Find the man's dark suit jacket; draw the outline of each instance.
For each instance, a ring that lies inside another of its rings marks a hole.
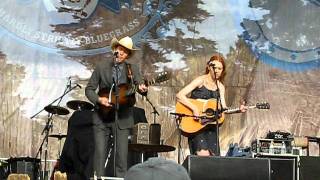
[[[105,60],[98,64],[95,69],[89,81],[85,90],[85,93],[87,97],[90,101],[96,105],[98,104],[98,99],[99,97],[96,92],[97,88],[99,90],[106,88],[111,89],[113,83],[112,68],[114,66],[114,62],[111,60]],[[133,111],[134,110],[130,107],[126,108],[123,108],[119,110],[119,116],[118,125],[120,129],[123,129],[132,128],[134,124]],[[136,84],[140,84],[144,82],[143,80],[140,72],[137,65],[133,64],[130,63],[125,61],[125,63],[130,64],[133,77],[134,81]],[[124,68],[122,72],[121,77],[127,77],[128,75],[128,71],[127,66],[124,66]],[[111,114],[109,118],[108,116],[108,120],[112,120],[113,116]]]

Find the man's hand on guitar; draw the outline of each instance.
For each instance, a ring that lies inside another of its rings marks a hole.
[[[109,103],[109,99],[106,97],[99,97],[98,101],[99,101],[100,104],[105,106],[108,107],[112,107],[112,104]]]
[[[138,88],[139,88],[139,92],[143,94],[146,94],[147,90],[148,92],[148,87],[144,84],[140,84]]]

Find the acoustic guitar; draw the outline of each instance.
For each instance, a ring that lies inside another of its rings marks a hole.
[[[193,111],[187,107],[183,104],[179,102],[176,103],[176,114],[180,114],[182,115],[180,125],[180,129],[185,133],[190,134],[195,133],[199,131],[205,127],[210,124],[215,124],[218,120],[218,124],[222,124],[224,121],[224,115],[225,113],[229,114],[241,112],[239,108],[235,108],[231,109],[223,110],[220,109],[220,105],[218,102],[218,109],[217,107],[217,103],[216,99],[189,99],[189,101],[195,105],[201,113],[199,117],[194,117],[193,115]],[[255,105],[247,106],[248,109],[254,109],[252,108],[263,109],[270,109],[270,104],[266,102],[262,102],[264,103],[258,103]]]
[[[136,84],[130,85],[132,84],[120,84],[122,85],[118,85],[118,96],[119,108],[125,107],[129,107],[134,105],[136,101],[135,96],[135,92],[139,91],[138,90],[138,85]],[[110,112],[114,110],[116,102],[116,95],[113,87],[111,92],[110,89],[104,88],[99,90],[98,95],[101,97],[105,97],[109,98],[109,103],[112,104],[112,107],[107,107],[103,105],[99,105],[99,113],[103,116],[107,116]],[[170,78],[171,74],[168,72],[163,72],[159,74],[154,78],[150,80],[145,80],[145,85],[148,86],[166,81]],[[141,93],[143,94],[141,95],[147,95],[145,94]]]

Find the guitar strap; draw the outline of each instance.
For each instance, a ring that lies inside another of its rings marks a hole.
[[[126,62],[127,70],[128,80],[132,82],[130,83],[133,84],[133,76],[131,66],[131,64],[127,63]]]
[[[130,83],[130,88],[127,93],[127,95],[132,95],[136,92],[138,87],[135,85],[134,81],[134,77],[132,71],[131,64],[127,63],[126,62],[127,69],[128,79],[128,83]]]

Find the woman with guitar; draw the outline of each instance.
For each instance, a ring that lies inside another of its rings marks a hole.
[[[216,107],[220,107],[224,110],[228,109],[226,105],[225,96],[225,88],[223,82],[226,73],[225,68],[225,64],[223,56],[221,54],[215,53],[210,59],[207,63],[206,66],[205,74],[200,76],[196,78],[190,83],[177,93],[176,97],[178,102],[191,111],[193,117],[189,121],[201,121],[203,114],[206,115],[205,110],[197,105],[193,100],[209,100],[214,99],[218,100],[219,104],[218,106],[213,105]],[[220,152],[217,152],[217,134],[215,125],[209,125],[202,129],[197,132],[192,133],[188,138],[190,153],[201,156],[205,156],[220,155]],[[241,112],[245,112],[246,108],[243,104],[239,108]],[[191,94],[190,98],[186,97]],[[209,104],[207,101],[205,104]],[[206,112],[210,114],[212,112]],[[219,114],[221,115],[222,110]],[[201,126],[201,123],[198,124]]]
[[[115,172],[114,176],[120,177],[124,177],[127,170],[128,138],[129,132],[129,128],[132,128],[134,124],[133,111],[132,107],[135,102],[135,92],[146,93],[148,89],[144,83],[139,69],[137,65],[127,62],[127,59],[130,58],[136,49],[133,48],[133,40],[129,37],[124,37],[118,41],[115,37],[111,42],[111,47],[114,57],[107,60],[104,60],[97,65],[88,82],[85,92],[88,99],[95,104],[95,111],[93,114],[93,121],[94,141],[95,145],[94,150],[93,165],[93,169],[97,177],[105,176],[107,154],[108,152],[107,146],[110,145],[110,134],[114,134],[114,138],[116,142],[113,146],[115,146],[116,157],[115,162]],[[119,105],[118,111],[115,111],[115,104]],[[95,93],[98,88],[99,92]]]

